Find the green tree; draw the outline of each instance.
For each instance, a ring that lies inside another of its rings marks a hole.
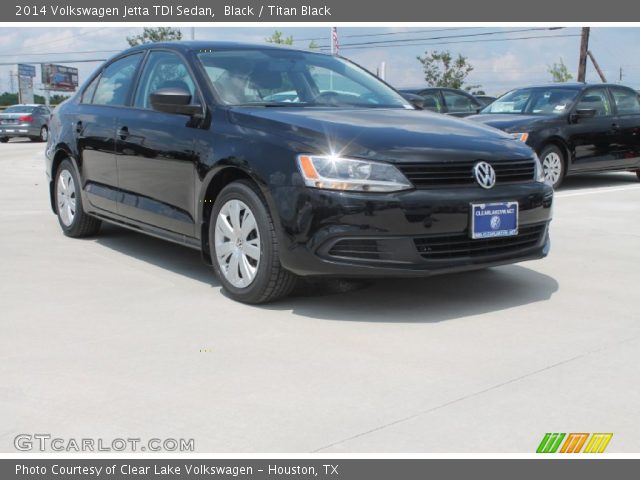
[[[294,40],[292,36],[285,37],[281,31],[276,30],[271,36],[264,38],[267,43],[281,44],[284,45],[293,45]]]
[[[550,73],[552,77],[552,81],[556,83],[560,83],[567,82],[573,79],[572,74],[568,70],[561,57],[559,63],[554,63],[553,66],[548,66],[548,73]]]
[[[318,49],[319,47],[319,45],[313,40],[311,40],[308,46],[309,49]]]
[[[429,86],[454,88],[458,89],[462,88],[468,75],[474,69],[472,65],[468,63],[468,59],[460,54],[454,59],[449,51],[435,51],[425,52],[424,57],[418,56],[417,58],[423,66],[425,80]],[[479,88],[478,84],[465,87],[468,89]]]
[[[142,34],[134,35],[136,36],[127,37],[127,41],[131,47],[143,44],[165,41],[182,40],[182,32],[178,29],[170,27],[165,27],[151,28],[145,27]]]

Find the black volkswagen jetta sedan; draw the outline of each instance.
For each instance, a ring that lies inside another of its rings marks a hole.
[[[538,159],[529,147],[496,129],[414,109],[395,90],[355,64],[334,56],[268,46],[210,42],[180,42],[139,46],[113,57],[97,70],[76,95],[54,111],[47,151],[51,204],[64,233],[72,238],[96,234],[103,220],[200,250],[231,298],[250,303],[269,302],[290,292],[298,276],[366,277],[416,276],[469,270],[545,257],[549,248],[548,225],[551,218],[552,188],[544,183]]]
[[[573,84],[556,84],[523,88],[509,92],[486,107],[477,115],[468,118],[500,129],[512,134],[533,148],[541,159],[546,179],[555,187],[559,187],[566,174],[622,170],[635,172],[640,179],[640,94],[630,88],[618,85],[577,83]]]

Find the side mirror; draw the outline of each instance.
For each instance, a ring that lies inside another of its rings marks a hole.
[[[164,88],[155,91],[150,94],[150,102],[153,109],[159,111],[167,113],[174,113],[195,116],[202,112],[202,105],[191,105],[191,94],[183,89],[177,88]]]
[[[595,116],[597,112],[595,109],[576,109],[571,115],[571,120],[575,122],[576,121],[582,118],[582,119],[587,118],[591,118]]]
[[[401,95],[417,109],[420,110],[424,110],[424,99],[422,96],[414,94],[409,93],[405,93]]]

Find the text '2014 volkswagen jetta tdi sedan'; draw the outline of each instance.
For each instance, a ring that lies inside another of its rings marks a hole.
[[[107,61],[75,95],[54,112],[46,154],[52,207],[65,234],[74,238],[95,234],[104,220],[200,250],[231,297],[250,304],[270,301],[290,293],[298,276],[369,277],[418,276],[475,269],[545,257],[549,248],[548,226],[551,218],[552,188],[544,183],[539,160],[528,146],[493,128],[414,109],[394,89],[351,62],[334,56],[275,47],[212,42],[182,42],[145,45],[128,50]]]

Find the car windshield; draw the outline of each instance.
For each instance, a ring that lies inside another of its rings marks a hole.
[[[14,105],[16,106],[12,106],[8,107],[4,110],[4,113],[33,113],[36,107]]]
[[[527,114],[554,114],[558,115],[568,111],[579,91],[575,89],[551,87],[547,88],[536,88],[520,89],[509,92],[484,108],[480,113]]]
[[[198,57],[220,99],[227,105],[290,107],[311,106],[385,108],[413,108],[404,98],[371,74],[349,62],[336,57],[314,53],[275,49],[255,50],[242,50],[200,51]]]

